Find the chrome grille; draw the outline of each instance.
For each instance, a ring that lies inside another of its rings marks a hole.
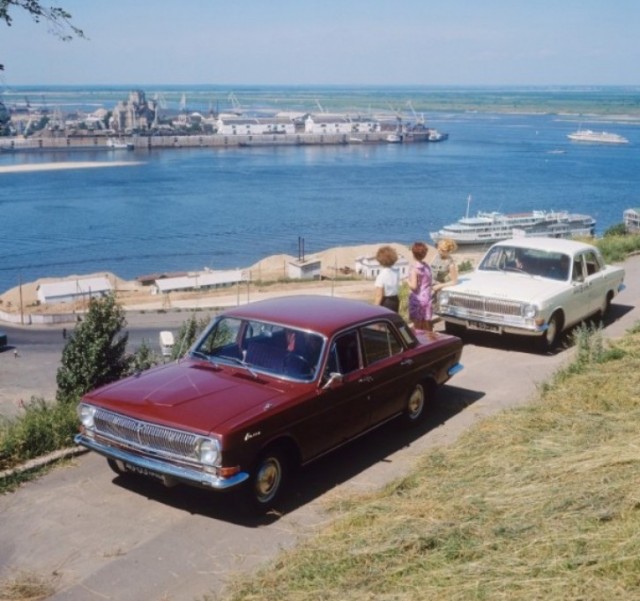
[[[97,408],[94,418],[95,430],[97,434],[117,441],[128,446],[149,451],[158,454],[191,460],[195,459],[197,444],[200,438],[198,435],[169,428],[134,419],[114,413],[104,409]]]
[[[475,296],[471,296],[456,294],[450,294],[448,304],[451,307],[461,308],[476,313],[515,316],[520,317],[523,313],[523,306],[521,302]]]

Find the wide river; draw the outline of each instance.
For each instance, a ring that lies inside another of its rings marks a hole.
[[[510,212],[551,209],[590,214],[597,219],[597,234],[622,221],[623,210],[640,205],[640,125],[631,121],[585,121],[554,115],[518,115],[471,112],[431,112],[428,124],[450,134],[448,140],[440,143],[246,148],[22,153],[0,153],[0,291],[40,278],[109,271],[127,279],[154,272],[248,267],[265,256],[282,253],[297,255],[299,238],[304,239],[306,255],[335,246],[383,242],[430,241],[429,233],[464,216],[470,194],[472,215],[479,210]],[[618,146],[586,145],[569,141],[566,135],[581,126],[623,134],[631,143]],[[69,168],[75,163],[108,164],[103,168]]]

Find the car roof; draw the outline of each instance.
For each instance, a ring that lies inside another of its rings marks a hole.
[[[265,321],[290,326],[296,328],[313,330],[328,336],[336,331],[363,321],[368,321],[372,319],[389,318],[398,315],[383,307],[362,301],[318,295],[288,295],[254,302],[225,311],[224,315],[248,319]]]
[[[498,242],[493,246],[506,246],[522,248],[530,248],[540,250],[570,254],[589,249],[597,249],[594,245],[579,241],[559,238],[539,237],[518,237]]]

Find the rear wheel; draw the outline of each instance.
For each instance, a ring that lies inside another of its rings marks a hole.
[[[609,312],[613,295],[611,292],[608,292],[603,300],[602,304],[599,310],[598,315],[599,319],[604,319]]]
[[[407,397],[406,411],[405,413],[407,421],[411,424],[416,424],[423,420],[426,414],[427,396],[427,388],[422,384],[416,384]]]

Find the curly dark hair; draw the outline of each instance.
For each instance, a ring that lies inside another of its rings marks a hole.
[[[415,242],[411,247],[411,251],[414,258],[418,261],[423,261],[427,254],[428,250],[427,245],[423,242]]]
[[[398,260],[398,256],[396,250],[390,246],[386,245],[379,248],[376,254],[376,260],[384,267],[390,267],[394,265]]]

